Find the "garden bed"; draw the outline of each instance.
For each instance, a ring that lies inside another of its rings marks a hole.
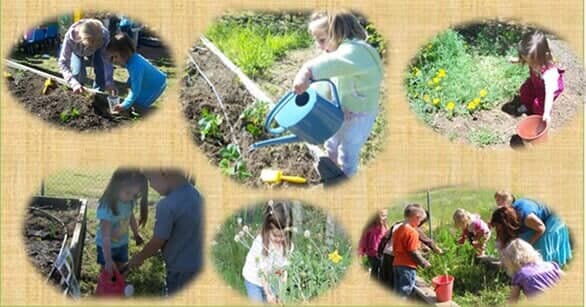
[[[80,275],[82,254],[84,245],[86,222],[86,201],[82,199],[71,199],[40,197],[35,197],[31,202],[26,218],[24,231],[25,241],[25,249],[32,262],[39,270],[45,276],[57,285],[61,284],[61,277],[55,268],[55,262],[64,245],[69,248],[73,261],[72,273],[78,280]]]
[[[515,49],[522,33],[530,28],[519,25],[495,21],[488,21],[483,23],[467,25],[442,32],[421,49],[410,67],[406,83],[411,109],[435,131],[458,143],[470,143],[480,147],[503,148],[524,145],[516,133],[517,124],[527,115],[516,113],[520,104],[518,93],[520,86],[529,77],[528,66],[509,64],[508,57],[517,55]],[[568,45],[552,34],[548,34],[548,40],[553,55],[558,64],[566,70],[564,77],[565,89],[561,96],[554,102],[550,132],[555,132],[574,118],[583,99],[583,90],[586,85],[581,63],[571,51]]]
[[[249,152],[249,148],[254,142],[272,137],[265,132],[263,127],[265,115],[268,110],[268,103],[256,101],[240,82],[237,76],[231,71],[210,51],[199,44],[193,50],[193,56],[202,70],[214,85],[220,96],[226,109],[227,119],[210,86],[196,70],[192,64],[187,67],[187,74],[184,78],[181,96],[185,115],[190,123],[193,136],[196,142],[209,158],[211,162],[221,167],[224,173],[229,174],[250,186],[260,186],[264,185],[260,179],[261,170],[267,168],[282,170],[286,175],[302,176],[307,179],[309,185],[319,184],[320,178],[314,167],[314,158],[310,150],[302,143],[298,143],[260,148]],[[239,154],[224,154],[228,146],[236,141]],[[247,118],[240,117],[247,109],[255,115]],[[201,119],[209,121],[212,129],[205,129]],[[203,131],[206,137],[202,137],[202,128],[209,131]],[[232,132],[229,125],[233,127]]]
[[[86,96],[74,94],[64,86],[56,83],[52,87],[48,88],[46,94],[42,94],[46,79],[31,72],[13,69],[6,69],[10,75],[6,78],[8,81],[8,88],[17,100],[24,105],[25,108],[37,116],[54,124],[81,131],[90,130],[103,130],[115,127],[130,122],[133,118],[122,116],[112,116],[109,112],[108,104],[105,96],[98,94]]]

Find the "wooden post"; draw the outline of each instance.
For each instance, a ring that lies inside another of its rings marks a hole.
[[[428,191],[426,192],[427,200],[428,214],[429,214],[428,218],[429,228],[429,238],[432,239],[432,219],[431,215],[432,215],[431,205],[431,201],[430,192]]]

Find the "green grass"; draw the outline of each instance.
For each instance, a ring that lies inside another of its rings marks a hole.
[[[490,145],[499,143],[501,141],[499,135],[495,132],[488,128],[482,127],[480,128],[471,130],[469,133],[468,138],[471,143],[477,145],[481,147],[489,146]]]
[[[337,224],[334,234],[333,242],[329,247],[326,243],[326,216],[321,210],[307,206],[302,206],[303,219],[296,234],[293,234],[294,251],[289,257],[288,278],[286,283],[275,287],[284,303],[301,303],[323,293],[338,283],[351,263],[352,255],[350,242]],[[239,212],[232,216],[222,225],[215,238],[212,249],[212,257],[216,270],[228,285],[242,294],[245,295],[244,280],[241,275],[248,249],[253,239],[249,237],[245,239],[245,244],[235,242],[234,238],[245,224],[250,228],[250,233],[254,236],[260,229],[262,221],[262,214],[263,204]],[[328,259],[328,254],[337,249],[343,259],[337,264]],[[305,238],[303,234],[306,229],[312,234],[310,239]],[[278,284],[270,275],[268,278],[270,283]],[[242,225],[237,224],[238,217],[242,219]]]
[[[279,25],[287,24],[286,17],[281,20],[271,20],[275,25],[264,23],[259,23],[258,19],[274,17],[278,15],[266,14],[261,14],[257,15],[246,15],[242,17],[227,16],[219,20],[210,27],[205,35],[212,40],[219,48],[243,70],[243,72],[253,78],[259,77],[280,58],[285,55],[286,52],[294,49],[305,48],[311,45],[311,39],[307,31],[299,26],[285,27],[279,27]]]
[[[479,35],[473,36],[469,33],[461,30],[450,29],[439,34],[420,50],[409,67],[405,84],[407,88],[409,103],[418,116],[428,123],[433,122],[433,114],[439,113],[451,119],[456,116],[464,116],[486,109],[491,109],[504,102],[509,101],[516,95],[522,82],[528,77],[527,68],[521,65],[510,64],[507,57],[516,54],[515,44],[508,42],[500,42],[500,52],[490,49],[492,36],[486,35]],[[497,38],[502,32],[512,33],[511,40],[515,39],[521,30],[516,28],[512,29],[506,26],[495,29]],[[483,31],[482,27],[475,31]]]

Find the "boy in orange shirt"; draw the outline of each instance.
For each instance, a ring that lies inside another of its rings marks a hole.
[[[415,286],[416,271],[417,265],[427,268],[432,265],[418,252],[419,242],[419,237],[417,228],[421,221],[425,219],[426,214],[422,207],[418,204],[410,204],[405,207],[404,212],[405,222],[397,229],[393,235],[393,251],[394,255],[393,266],[393,272],[395,289],[401,297],[407,297],[411,295]]]

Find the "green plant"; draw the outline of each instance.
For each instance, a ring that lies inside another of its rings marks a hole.
[[[60,120],[62,123],[66,123],[73,119],[74,119],[80,116],[80,113],[78,109],[74,107],[73,108],[65,110],[60,113]]]
[[[376,49],[381,57],[382,58],[385,56],[386,52],[386,43],[383,36],[378,32],[374,25],[369,23],[365,26],[365,30],[366,30],[368,35],[367,40],[368,43]]]
[[[245,162],[241,158],[240,150],[236,144],[229,144],[229,145],[221,149],[220,154],[221,159],[219,163],[219,167],[224,174],[235,177],[236,179],[241,181],[251,177],[252,175],[248,170]]]
[[[439,113],[450,119],[457,116],[466,116],[482,110],[491,109],[503,102],[509,101],[516,95],[521,84],[527,77],[527,69],[519,65],[511,65],[505,56],[478,52],[470,48],[460,32],[450,29],[439,34],[421,49],[408,68],[405,84],[407,88],[409,102],[412,109],[425,121],[431,124],[434,120],[434,114]]]
[[[198,122],[198,128],[199,126],[201,140],[204,141],[208,137],[219,137],[221,132],[220,127],[223,121],[221,115],[212,113],[206,108],[202,108],[201,118]]]
[[[206,34],[220,49],[242,69],[244,73],[252,77],[259,77],[281,57],[289,50],[307,47],[311,44],[311,40],[306,30],[302,30],[298,27],[287,28],[287,19],[272,18],[272,14],[251,14],[232,17],[228,16],[219,20],[210,27]],[[283,27],[278,27],[272,26],[272,22],[286,25]],[[262,15],[267,15],[269,22],[263,19]]]
[[[264,102],[260,101],[256,101],[250,105],[244,110],[240,116],[240,119],[244,121],[246,131],[250,133],[254,137],[258,137],[262,135],[263,131],[263,126],[266,115],[268,111],[268,104]]]
[[[500,139],[499,135],[495,132],[487,128],[482,127],[480,128],[471,130],[468,136],[468,138],[471,143],[482,147],[499,143]]]

